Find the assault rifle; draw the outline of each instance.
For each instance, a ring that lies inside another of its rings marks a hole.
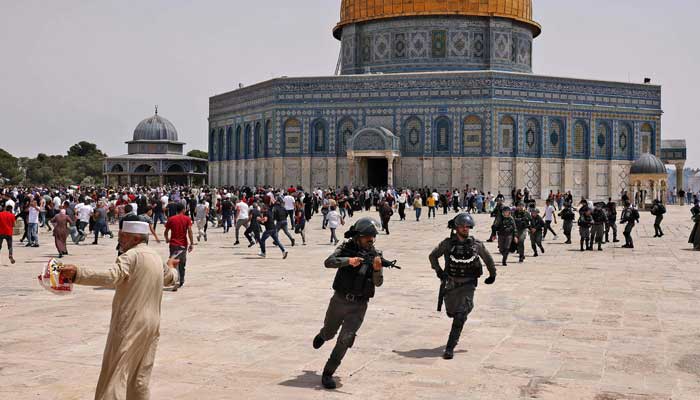
[[[360,273],[363,274],[367,272],[367,270],[373,268],[374,258],[380,255],[373,247],[371,249],[365,250],[361,250],[357,256],[363,259]],[[383,268],[388,268],[401,269],[401,267],[397,265],[397,260],[389,261],[380,256]]]

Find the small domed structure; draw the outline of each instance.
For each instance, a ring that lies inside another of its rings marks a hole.
[[[630,174],[667,174],[666,168],[663,162],[659,158],[652,154],[648,153],[644,153],[631,166],[630,170]]]
[[[634,194],[634,201],[640,209],[649,209],[651,206],[650,200],[659,200],[665,203],[668,177],[665,165],[659,158],[652,154],[648,153],[644,153],[630,166],[630,192]]]
[[[158,115],[156,109],[156,114],[141,121],[134,130],[133,137],[133,141],[140,141],[144,140],[151,141],[169,141],[178,142],[178,136],[177,131],[173,124],[168,120]]]

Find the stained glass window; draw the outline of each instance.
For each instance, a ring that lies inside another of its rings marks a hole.
[[[319,120],[314,123],[313,127],[314,143],[314,152],[324,152],[326,149],[326,124],[321,120]]]
[[[527,120],[526,126],[525,143],[527,147],[528,152],[533,152],[537,151],[537,138],[539,135],[539,127],[537,121],[533,119]]]
[[[598,126],[596,138],[597,152],[596,150],[597,155],[602,156],[607,156],[607,139],[609,131],[608,126],[604,123],[599,123]]]
[[[450,131],[450,123],[448,119],[443,117],[438,120],[436,124],[436,150],[440,152],[449,151],[449,138],[451,134]]]
[[[411,117],[406,121],[404,129],[404,141],[406,147],[406,151],[411,152],[420,152],[421,139],[422,131],[422,123],[420,119],[416,117]]]
[[[618,148],[620,152],[624,152],[627,150],[628,146],[628,142],[630,137],[631,131],[630,127],[626,124],[622,124],[620,127],[620,132],[618,140]]]
[[[562,132],[562,123],[558,120],[552,120],[550,123],[549,146],[549,152],[554,153],[559,152],[560,148],[560,140]]]
[[[585,127],[583,123],[579,121],[575,124],[574,128],[573,143],[573,150],[575,154],[583,155],[585,150]]]

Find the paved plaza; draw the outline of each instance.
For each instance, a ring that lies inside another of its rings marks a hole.
[[[544,254],[519,265],[515,256],[508,267],[499,267],[496,285],[479,285],[475,300],[476,306],[467,323],[454,360],[445,362],[441,357],[452,321],[435,311],[439,283],[429,266],[427,255],[446,234],[447,215],[430,220],[398,222],[395,214],[390,235],[379,235],[377,245],[388,259],[397,259],[404,269],[385,271],[385,281],[370,306],[356,342],[338,371],[339,388],[335,393],[320,389],[320,373],[334,343],[313,351],[311,341],[321,326],[330,296],[334,271],[323,268],[323,260],[333,249],[317,215],[307,224],[308,245],[292,247],[286,261],[275,247],[268,250],[268,259],[257,258],[257,248],[233,247],[233,230],[227,235],[211,228],[208,242],[201,242],[189,258],[187,282],[180,292],[164,292],[160,343],[151,383],[152,399],[432,399],[543,399],[648,400],[700,398],[700,253],[691,251],[687,239],[692,225],[688,207],[668,206],[663,239],[653,239],[652,215],[642,212],[642,222],[635,230],[635,250],[605,244],[605,251],[579,253],[577,232],[572,246],[546,236]],[[16,246],[17,265],[9,265],[5,248],[0,259],[0,399],[91,399],[96,385],[110,317],[113,290],[78,286],[74,295],[60,298],[42,290],[35,279],[43,263],[55,254],[52,237],[42,229],[39,249]],[[108,268],[114,261],[116,239],[102,239],[99,245],[70,245],[66,262],[101,269]],[[491,220],[487,215],[477,215],[476,237],[487,238]],[[167,245],[151,243],[167,256]],[[487,243],[488,250],[496,254],[495,244]]]

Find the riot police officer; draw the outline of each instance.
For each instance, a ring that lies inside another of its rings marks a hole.
[[[503,197],[496,197],[496,204],[490,214],[491,217],[494,218],[494,221],[491,228],[491,235],[487,241],[488,242],[493,242],[496,238],[498,226],[499,226],[502,218],[502,211],[506,208],[511,209],[503,205]]]
[[[563,228],[564,234],[567,239],[565,244],[571,244],[571,234],[573,226],[573,222],[575,219],[575,213],[571,203],[570,202],[566,202],[563,209],[560,211],[559,215],[563,221]]]
[[[578,222],[580,237],[580,251],[584,251],[584,243],[586,250],[592,250],[592,242],[590,239],[590,230],[593,223],[593,219],[591,214],[591,210],[588,206],[580,208],[580,214]]]
[[[692,220],[694,224],[689,238],[688,243],[693,245],[693,250],[700,251],[700,205],[696,199],[694,205],[691,209]]]
[[[632,206],[627,202],[623,211],[620,222],[626,224],[625,228],[623,233],[625,238],[625,245],[621,246],[623,248],[634,248],[633,240],[631,234],[633,227],[634,229],[635,224],[639,222],[639,212]]]
[[[516,225],[514,220],[511,215],[511,211],[510,207],[502,207],[502,217],[496,228],[498,239],[498,246],[499,252],[502,256],[502,265],[507,267],[507,259],[510,252],[511,245],[514,239],[514,236],[516,232]]]
[[[613,234],[613,243],[620,242],[617,238],[617,224],[616,226],[617,218],[617,212],[616,208],[617,206],[615,202],[612,201],[610,197],[608,203],[606,204],[607,214],[608,219],[605,228],[605,243],[609,242],[609,232],[612,228]]]
[[[524,204],[518,201],[515,213],[513,215],[516,225],[517,248],[519,255],[519,263],[523,262],[525,258],[525,242],[527,238],[527,233],[531,223],[531,218],[530,214],[524,208]]]
[[[593,223],[591,230],[590,250],[596,242],[598,246],[598,251],[603,251],[602,246],[604,230],[604,226],[608,219],[604,209],[605,203],[603,202],[596,202],[594,205],[594,209],[592,213]]]
[[[328,389],[336,389],[336,384],[333,375],[341,363],[348,349],[353,346],[357,332],[361,326],[367,309],[369,300],[374,297],[375,289],[383,284],[383,274],[382,269],[385,263],[380,252],[374,248],[374,242],[380,228],[380,224],[371,218],[365,217],[356,221],[344,235],[348,240],[341,244],[325,261],[325,268],[337,269],[333,284],[334,294],[330,301],[326,314],[323,327],[313,340],[313,348],[318,349],[327,341],[332,339],[340,328],[340,333],[335,346],[324,368],[322,378],[322,385]]]
[[[530,230],[530,236],[531,246],[534,252],[533,257],[538,257],[538,246],[543,255],[545,252],[542,243],[543,233],[545,230],[546,224],[542,217],[539,215],[540,213],[539,209],[535,208],[531,210],[531,214],[532,220]]]
[[[654,198],[652,207],[650,213],[655,216],[655,220],[654,224],[655,234],[653,238],[662,237],[664,234],[661,228],[661,223],[663,220],[665,212],[666,214],[666,209],[660,200]]]
[[[453,322],[444,353],[443,358],[448,360],[454,358],[454,350],[458,343],[463,328],[469,314],[474,308],[474,292],[483,273],[482,259],[489,272],[489,277],[485,280],[485,284],[494,284],[496,277],[496,269],[493,259],[482,242],[469,235],[470,231],[475,225],[471,215],[467,213],[461,213],[448,223],[448,227],[452,230],[450,237],[445,239],[430,253],[429,258],[432,268],[436,273],[439,279],[443,281],[445,290],[444,300],[448,317],[453,318]],[[439,257],[444,257],[445,269],[440,268]]]

